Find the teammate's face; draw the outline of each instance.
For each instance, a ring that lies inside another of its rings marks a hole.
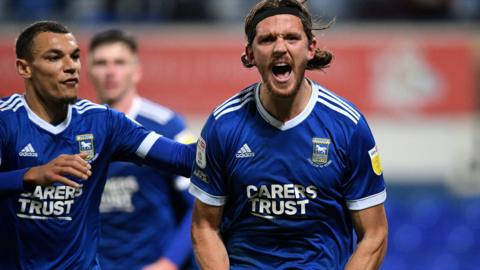
[[[77,98],[77,94],[79,82],[79,74],[81,66],[80,61],[80,50],[75,38],[72,34],[42,32],[35,37],[33,41],[32,52],[33,59],[31,61],[21,60],[17,60],[23,63],[25,68],[22,71],[22,76],[30,81],[32,86],[38,97],[50,101],[64,103],[73,103]]]
[[[256,36],[250,47],[247,47],[247,55],[252,62],[257,68],[268,91],[276,96],[283,97],[291,97],[297,93],[303,80],[307,62],[313,58],[315,53],[316,42],[315,38],[309,45],[308,39],[304,31],[301,20],[297,16],[286,14],[281,14],[266,18],[257,24],[256,29]]]
[[[111,104],[117,102],[123,98],[129,91],[133,91],[140,78],[140,74],[136,56],[129,48],[126,44],[119,42],[108,43],[98,46],[90,55],[89,74],[90,78],[96,89],[100,99],[104,102]]]

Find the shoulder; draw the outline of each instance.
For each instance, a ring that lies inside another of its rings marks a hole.
[[[373,140],[370,128],[364,115],[359,111],[357,107],[347,100],[317,84],[318,90],[318,98],[316,108],[318,117],[331,132],[339,139],[350,145],[352,144],[353,140],[362,138],[369,140]]]
[[[19,94],[14,94],[4,98],[0,100],[0,130],[3,132],[8,127],[12,127],[17,125],[18,113],[23,110],[18,110],[24,106],[23,96]],[[11,122],[15,122],[15,124]]]
[[[23,97],[22,95],[18,94],[14,94],[12,95],[4,98],[0,100],[0,113],[1,115],[5,115],[10,113],[15,112],[21,107],[24,106]]]
[[[151,101],[143,98],[139,98],[138,105],[137,103],[138,108],[132,116],[137,121],[145,127],[150,130],[155,131],[167,137],[172,138],[181,132],[186,128],[186,123],[182,116],[170,109],[157,103]]]
[[[217,125],[224,125],[226,124],[231,125],[236,123],[236,121],[231,121],[243,116],[248,112],[252,105],[255,107],[255,92],[258,86],[258,82],[245,88],[236,94],[225,101],[219,106],[215,108],[210,116],[209,121],[213,122]]]
[[[140,105],[137,117],[145,118],[154,122],[161,125],[165,125],[179,117],[174,111],[166,107],[152,101],[140,97]]]
[[[255,97],[255,90],[258,84],[256,83],[244,89],[225,101],[219,106],[213,110],[203,128],[199,142],[208,143],[208,144],[212,143],[215,145],[219,146],[216,151],[224,152],[226,148],[231,147],[230,142],[234,141],[247,121],[255,118],[249,117],[251,112],[256,112]]]
[[[96,113],[105,113],[109,111],[110,109],[105,105],[101,105],[93,102],[86,99],[79,99],[72,105],[72,109],[78,114],[87,115],[87,114]]]
[[[324,114],[329,116],[330,121],[353,127],[357,126],[359,122],[363,120],[363,116],[359,110],[354,104],[342,97],[336,94],[317,83],[312,82],[313,87],[315,88],[318,94],[316,108],[317,110],[321,110]]]

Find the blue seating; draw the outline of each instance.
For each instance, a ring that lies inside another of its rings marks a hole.
[[[388,270],[431,270],[469,270],[480,269],[480,194],[475,197],[461,197],[452,193],[444,186],[440,184],[436,185],[394,185],[388,185],[388,197],[385,205],[389,222],[389,247],[382,268]]]

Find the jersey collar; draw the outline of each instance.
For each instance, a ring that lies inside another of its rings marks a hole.
[[[35,114],[29,107],[26,101],[24,96],[21,97],[21,102],[22,102],[27,112],[28,116],[29,119],[35,124],[41,128],[55,135],[56,135],[64,131],[69,125],[71,121],[72,115],[72,105],[69,104],[68,109],[67,116],[64,121],[59,124],[55,126],[44,120]]]
[[[130,107],[130,108],[126,114],[129,117],[135,120],[138,115],[141,108],[142,102],[142,98],[139,96],[135,96]]]
[[[312,92],[308,103],[302,112],[296,116],[292,119],[284,123],[280,121],[273,116],[265,109],[260,100],[260,82],[257,86],[255,90],[255,100],[257,109],[264,120],[271,125],[283,131],[290,129],[298,125],[304,121],[310,114],[315,106],[318,96],[318,86],[311,80],[307,79],[310,84],[312,88]]]

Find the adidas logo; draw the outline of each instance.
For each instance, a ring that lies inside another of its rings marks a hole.
[[[30,142],[29,144],[22,149],[19,153],[19,156],[28,157],[38,157],[38,155],[32,146]]]
[[[256,154],[255,153],[251,151],[250,147],[246,144],[244,144],[238,151],[236,154],[236,157],[239,158],[245,158],[252,157]]]

